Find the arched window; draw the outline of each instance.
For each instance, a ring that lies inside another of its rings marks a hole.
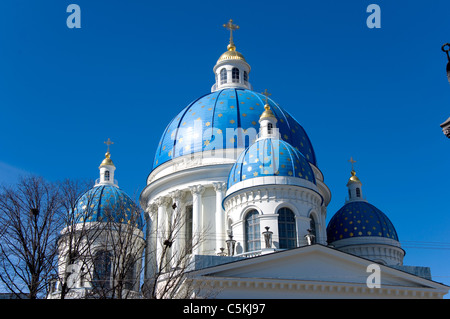
[[[232,82],[234,83],[238,83],[239,81],[239,69],[237,68],[233,68],[232,71]]]
[[[278,221],[279,243],[279,249],[286,249],[295,248],[297,245],[296,222],[294,213],[289,208],[283,207],[278,212]]]
[[[93,281],[92,283],[94,288],[101,289],[109,289],[111,286],[110,278],[111,274],[111,254],[105,250],[100,250],[95,253],[94,260],[94,266]]]
[[[313,243],[315,243],[317,239],[316,224],[316,223],[315,219],[313,215],[310,215],[310,230],[311,235],[314,235]]]
[[[244,71],[244,75],[243,75],[245,83],[246,82],[248,82],[248,75],[247,71]]]
[[[125,277],[124,288],[130,290],[134,290],[134,288],[136,281],[136,276],[135,271],[136,273],[135,267],[135,263],[132,256],[128,256],[125,266]]]
[[[227,71],[224,67],[220,72],[220,84],[223,84],[227,83]]]
[[[261,235],[259,221],[259,215],[256,210],[252,210],[247,213],[245,220],[245,242],[246,248],[245,246],[247,252],[260,250],[261,239]]]
[[[104,177],[105,175],[105,181],[109,181],[110,179],[110,172],[109,171],[105,171]]]
[[[361,197],[361,192],[360,188],[356,188],[356,197]]]
[[[272,134],[273,130],[273,124],[272,123],[268,123],[268,134]]]

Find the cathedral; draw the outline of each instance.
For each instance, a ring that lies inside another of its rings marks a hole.
[[[290,115],[289,111],[274,101],[268,91],[254,90],[250,82],[251,67],[234,43],[233,34],[239,27],[231,20],[223,26],[230,32],[229,44],[214,66],[215,81],[210,92],[194,100],[175,115],[162,134],[155,154],[154,161],[139,200],[143,214],[133,219],[133,211],[140,211],[120,188],[114,178],[115,166],[108,151],[99,169],[100,177],[93,188],[80,198],[75,211],[78,217],[74,230],[81,224],[101,224],[108,220],[128,227],[137,239],[129,253],[145,255],[143,265],[134,265],[125,272],[125,278],[134,278],[124,291],[131,291],[130,298],[141,298],[150,290],[155,292],[172,277],[168,274],[178,271],[184,274],[183,281],[170,289],[170,298],[314,298],[442,298],[449,290],[448,286],[433,281],[429,267],[409,266],[403,264],[404,253],[395,228],[388,216],[366,200],[361,183],[353,166],[347,182],[348,197],[338,212],[326,212],[332,193],[325,183],[311,141],[300,123]],[[85,275],[72,276],[73,298],[81,298],[99,282],[94,279],[110,280],[112,273],[109,263],[115,256],[102,241],[105,236],[98,236],[92,250],[100,252],[99,263],[92,262],[88,267],[67,267],[77,261],[66,252],[71,239],[60,240],[60,273],[85,268]],[[61,295],[60,283],[51,291],[50,299]],[[329,213],[332,217],[327,225],[326,220]],[[187,286],[199,288],[189,290]]]

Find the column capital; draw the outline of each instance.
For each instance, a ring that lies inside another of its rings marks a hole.
[[[189,189],[193,195],[200,195],[205,191],[205,187],[204,186],[199,184],[200,185],[189,186]]]
[[[148,213],[153,213],[157,212],[158,206],[156,203],[149,203],[147,206],[146,210],[144,210]]]
[[[171,192],[169,192],[169,196],[171,197],[172,201],[178,201],[183,199],[185,195],[185,192],[181,190],[178,189]]]
[[[169,205],[171,202],[169,197],[165,196],[160,196],[154,200],[154,202],[158,207],[165,206]]]
[[[212,182],[215,191],[218,192],[218,191],[221,192],[226,191],[227,187],[227,183],[225,182],[214,182],[213,184]]]

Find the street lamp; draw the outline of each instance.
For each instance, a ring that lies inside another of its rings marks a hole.
[[[440,124],[441,127],[444,134],[445,135],[449,138],[450,138],[450,116],[444,123]]]
[[[441,48],[442,51],[446,53],[448,59],[447,68],[446,67],[447,73],[447,77],[450,84],[450,57],[449,53],[450,49],[450,43],[445,43]]]
[[[448,61],[446,69],[447,73],[447,77],[450,84],[450,53],[449,55],[450,47],[450,43],[445,43],[441,48],[442,51],[446,53]],[[440,124],[440,125],[445,136],[448,136],[446,137],[450,138],[450,116],[444,123]]]

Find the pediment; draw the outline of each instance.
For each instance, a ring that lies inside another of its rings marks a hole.
[[[380,269],[381,286],[391,287],[431,288],[448,290],[447,286],[383,265],[377,264],[372,261],[320,245],[312,245],[289,250],[272,253],[203,269],[192,272],[195,277],[199,276],[234,279],[259,280],[280,280],[294,282],[328,282],[341,284],[366,285],[368,278],[372,273],[367,267],[372,264],[378,265]]]

